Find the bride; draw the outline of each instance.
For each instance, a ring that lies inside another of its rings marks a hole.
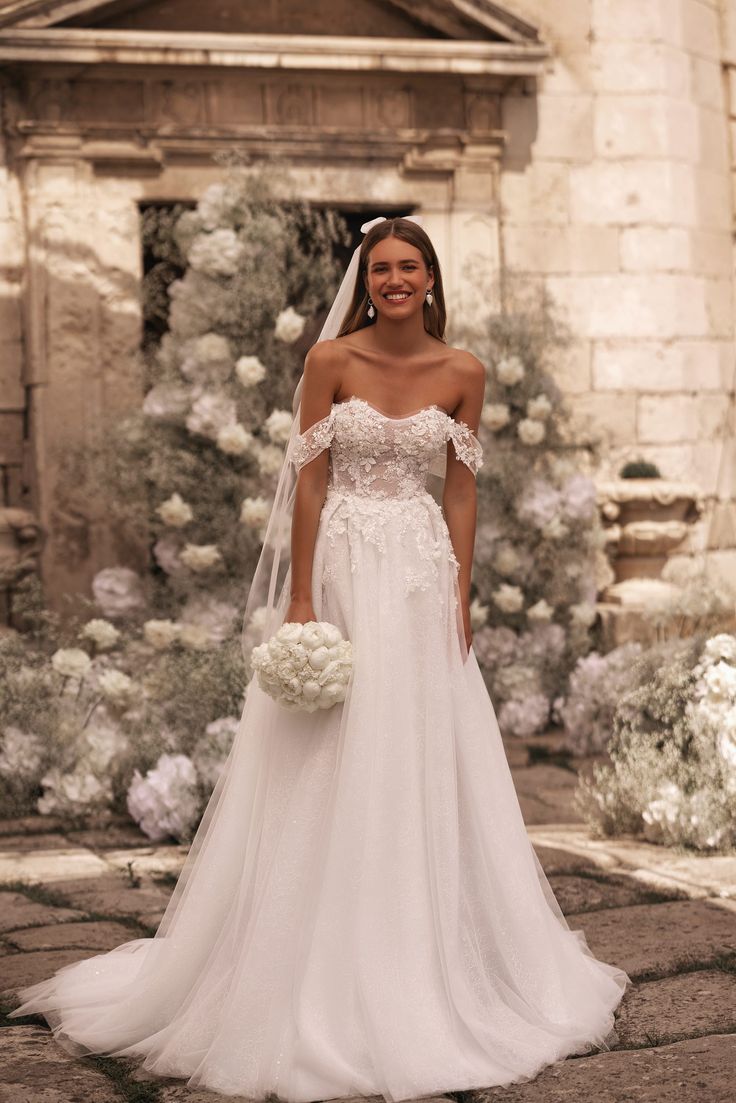
[[[549,1062],[615,1043],[614,1012],[630,979],[623,970],[595,959],[581,930],[570,930],[527,836],[492,705],[472,648],[469,597],[476,514],[476,475],[483,459],[477,432],[484,395],[485,370],[475,357],[444,343],[445,310],[439,262],[428,236],[413,219],[368,222],[318,343],[310,352],[294,400],[294,421],[261,555],[246,602],[248,652],[256,624],[265,640],[285,621],[332,621],[352,643],[354,663],[344,702],[310,713],[285,710],[250,680],[236,738],[155,937],[139,939],[63,968],[47,980],[22,990],[15,1016],[41,1012],[67,1051],[140,1057],[142,1075],[186,1078],[188,1086],[259,1099],[273,1093],[289,1103],[381,1094],[389,1101],[529,1080]]]

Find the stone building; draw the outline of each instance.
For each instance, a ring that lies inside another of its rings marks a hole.
[[[714,563],[736,580],[736,528],[732,512],[736,478],[733,411],[734,364],[733,131],[736,114],[736,0],[508,0],[325,0],[320,9],[301,0],[211,0],[12,0],[0,6],[0,504],[32,508],[48,533],[42,566],[50,595],[85,588],[98,567],[125,559],[124,537],[112,533],[97,503],[71,515],[58,506],[55,460],[69,444],[93,438],[100,411],[124,410],[140,402],[140,207],[149,202],[193,201],[221,172],[212,154],[230,146],[287,158],[304,195],[349,211],[420,211],[442,258],[451,301],[472,314],[486,300],[492,278],[504,265],[544,282],[566,311],[578,341],[557,363],[558,379],[578,414],[598,426],[608,442],[603,474],[615,473],[625,458],[653,459],[668,478],[696,484],[709,506],[683,550],[709,549]]]

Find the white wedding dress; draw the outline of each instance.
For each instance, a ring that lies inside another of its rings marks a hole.
[[[336,623],[354,646],[354,668],[345,703],[311,713],[286,711],[251,681],[233,750],[196,838],[157,934],[64,967],[49,979],[24,989],[15,1015],[42,1012],[66,1050],[137,1056],[151,1075],[186,1078],[189,1086],[260,1099],[273,1092],[290,1103],[375,1094],[394,1100],[531,1079],[547,1062],[615,1043],[614,1013],[629,980],[626,973],[593,957],[582,931],[569,929],[527,836],[492,705],[472,649],[465,651],[455,558],[441,507],[425,487],[430,458],[450,440],[458,457],[476,473],[482,448],[470,429],[436,405],[396,419],[353,396],[297,438],[297,467],[330,447],[330,477],[314,549],[313,596],[316,618]]]

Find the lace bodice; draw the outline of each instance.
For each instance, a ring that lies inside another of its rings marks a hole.
[[[457,457],[476,475],[482,463],[482,446],[466,423],[454,419],[439,406],[431,405],[399,419],[384,414],[365,400],[355,397],[333,404],[329,414],[296,437],[292,457],[297,471],[327,447],[332,451],[328,487],[334,490],[341,489],[375,498],[405,498],[424,493],[426,477],[431,463],[444,444],[452,440]]]

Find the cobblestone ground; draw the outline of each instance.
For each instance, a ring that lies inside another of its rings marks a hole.
[[[617,1013],[618,1046],[611,1051],[564,1060],[546,1068],[532,1082],[454,1094],[455,1103],[652,1103],[725,1103],[734,1099],[733,1072],[736,1067],[736,856],[695,857],[628,839],[592,840],[571,804],[577,775],[554,751],[554,741],[535,741],[532,753],[517,742],[507,748],[529,835],[571,927],[582,928],[595,955],[624,968],[634,981]],[[4,1015],[17,1004],[16,989],[51,975],[55,969],[130,939],[154,934],[187,848],[151,844],[123,818],[102,830],[66,830],[46,816],[21,820],[0,821],[0,945],[1,993],[0,1103],[114,1103],[221,1103],[223,1096],[187,1089],[183,1081],[145,1079],[132,1062],[94,1057],[74,1059],[54,1043],[43,1019],[9,1020]]]

